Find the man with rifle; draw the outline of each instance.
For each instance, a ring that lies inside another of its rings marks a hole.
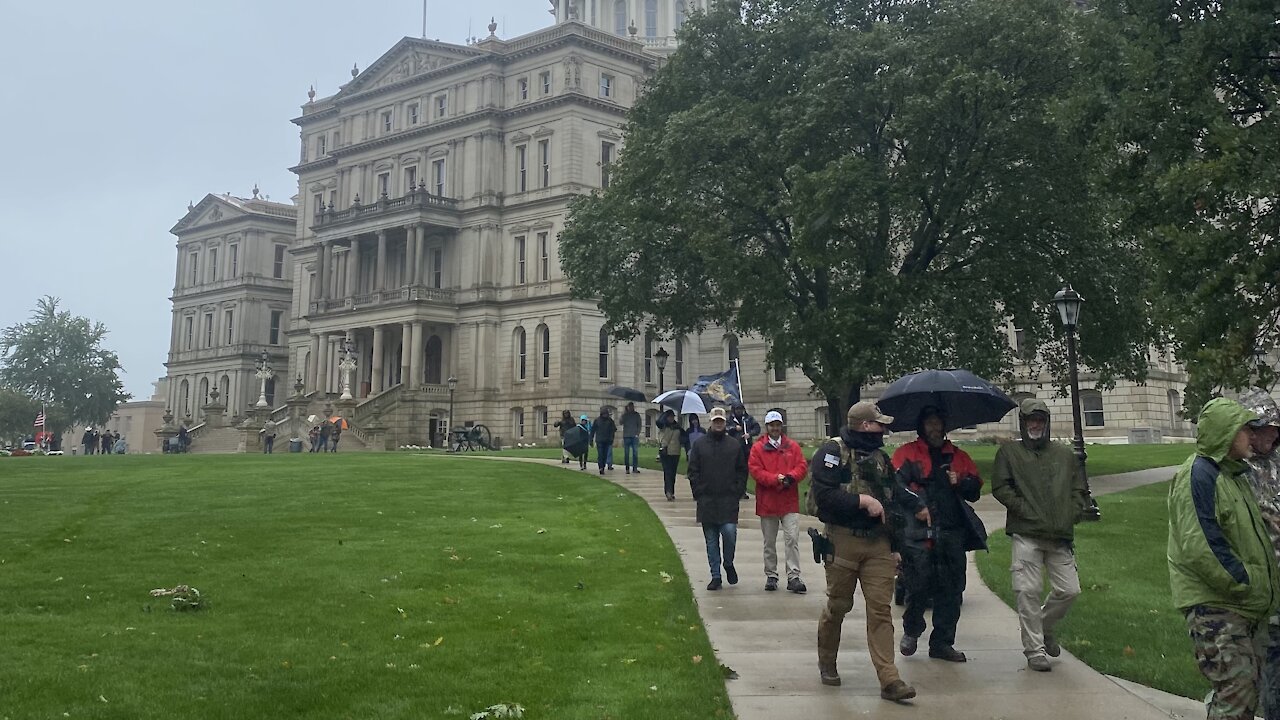
[[[818,628],[818,655],[821,682],[826,685],[841,685],[837,664],[843,619],[853,607],[855,589],[860,582],[867,616],[867,643],[884,699],[901,702],[916,696],[916,690],[901,679],[894,663],[894,630],[891,606],[901,532],[899,520],[886,516],[892,510],[894,477],[889,458],[883,450],[885,426],[893,421],[872,402],[864,401],[854,404],[847,413],[847,424],[815,453],[810,463],[811,485],[807,509],[824,523],[824,535],[810,534],[821,545],[826,574],[828,600],[820,618]]]

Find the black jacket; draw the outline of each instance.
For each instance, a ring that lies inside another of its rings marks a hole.
[[[594,441],[597,445],[606,444],[611,445],[614,441],[617,430],[617,426],[612,417],[602,415],[595,420],[592,429],[592,433]]]
[[[709,433],[693,443],[688,460],[688,476],[692,494],[697,504],[696,521],[700,523],[721,524],[738,522],[739,501],[746,488],[748,471],[746,454],[741,451],[740,441],[726,435],[717,437]]]
[[[842,442],[851,449],[852,465],[843,465],[841,443],[829,440],[820,447],[810,460],[811,492],[815,494],[819,518],[822,522],[845,527],[870,537],[883,536],[889,539],[892,548],[896,551],[901,544],[901,521],[896,517],[892,494],[894,475],[890,459],[881,449],[867,450],[857,449],[855,435],[845,426],[841,431]],[[854,481],[854,469],[859,472],[870,490],[869,494],[880,502],[884,509],[885,517],[873,517],[860,507],[861,494],[847,489],[848,484]]]

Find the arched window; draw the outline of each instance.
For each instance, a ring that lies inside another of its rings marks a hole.
[[[610,377],[609,369],[610,351],[610,339],[607,330],[602,328],[599,333],[599,341],[598,345],[599,361],[598,376],[603,379]]]
[[[675,385],[684,385],[684,341],[682,337],[675,340],[674,364],[675,370]]]
[[[739,342],[738,338],[734,335],[728,335],[725,340],[726,356],[727,361],[725,365],[730,365],[740,357]]]
[[[527,356],[526,333],[522,327],[517,327],[515,331],[514,339],[516,359],[516,378],[519,382],[525,380],[527,376]]]
[[[653,384],[653,365],[654,345],[655,339],[653,333],[646,331],[644,339],[644,350],[643,365],[644,383],[649,384]]]
[[[275,378],[274,377],[267,380],[265,390],[266,400],[269,407],[274,407],[274,396],[276,384]]]
[[[674,13],[675,21],[674,28],[677,30],[681,29],[685,21],[686,16],[685,5],[685,0],[674,0]]]
[[[645,37],[657,37],[657,0],[645,0],[644,6],[645,18]]]
[[[200,406],[202,406],[209,403],[209,382],[207,378],[201,378],[199,384],[199,388]]]
[[[540,355],[540,369],[539,377],[542,379],[549,379],[550,375],[551,356],[550,343],[550,332],[548,327],[544,324],[537,327],[537,339]]]
[[[230,380],[228,375],[224,374],[219,382],[220,403],[229,408],[231,407],[229,396],[229,390]]]
[[[619,36],[625,36],[627,32],[627,9],[625,0],[615,0],[614,5],[614,17],[615,33]]]
[[[1105,421],[1102,396],[1098,391],[1081,391],[1081,400],[1083,419],[1085,427],[1105,427]]]
[[[1182,419],[1180,415],[1181,407],[1181,400],[1179,392],[1171,389],[1167,393],[1167,398],[1169,411],[1170,425],[1170,429],[1182,429]]]
[[[433,335],[427,340],[425,351],[424,383],[438,385],[442,383],[443,369],[442,371],[443,358],[442,341],[439,336]]]
[[[188,379],[183,379],[180,385],[180,392],[179,415],[182,417],[190,416],[191,412],[190,403],[190,387]]]

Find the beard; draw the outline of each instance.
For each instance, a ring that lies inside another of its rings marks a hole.
[[[1027,430],[1027,435],[1030,439],[1035,440],[1039,440],[1043,438],[1045,434],[1045,430],[1043,428],[1039,428],[1034,430],[1030,429]]]

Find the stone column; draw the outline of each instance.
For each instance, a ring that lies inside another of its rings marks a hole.
[[[316,359],[316,373],[317,377],[316,390],[322,397],[328,392],[329,386],[329,372],[330,336],[326,333],[320,333],[318,336],[318,347]]]
[[[347,256],[347,280],[346,297],[353,299],[357,293],[359,256],[360,240],[358,236],[353,236]]]
[[[375,325],[373,329],[373,348],[371,364],[371,392],[375,394],[382,393],[385,389],[383,377],[383,326]],[[380,245],[382,245],[381,238],[380,236]]]
[[[387,260],[387,238],[385,230],[380,230],[377,234],[378,241],[375,274],[375,291],[382,291],[386,289],[386,284],[385,280]]]
[[[424,272],[426,249],[426,239],[427,229],[425,225],[418,225],[416,251],[415,255],[417,259],[414,269],[415,285],[423,284],[425,281],[425,270]]]
[[[417,248],[416,238],[417,230],[417,226],[407,226],[406,231],[404,284],[410,286],[416,284],[416,269],[418,261],[416,252]]]
[[[407,387],[414,388],[420,387],[423,373],[424,349],[424,330],[422,322],[416,322],[412,324],[413,328],[413,341],[410,366],[411,374],[411,381]]]
[[[321,338],[320,334],[312,334],[310,348],[310,366],[308,369],[308,383],[313,391],[318,391],[320,388],[320,374],[319,370],[320,366]]]
[[[413,345],[413,326],[409,323],[402,323],[402,341],[401,364],[401,385],[405,388],[409,388],[409,380],[411,377],[410,367],[411,349]]]
[[[324,242],[319,242],[317,247],[316,300],[321,301],[327,299],[327,285],[329,261],[328,254],[328,244]]]

